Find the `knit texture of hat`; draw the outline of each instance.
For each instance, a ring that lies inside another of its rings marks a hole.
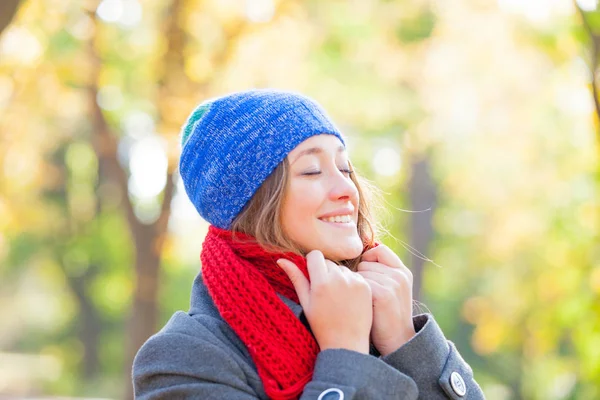
[[[187,194],[201,216],[210,223],[222,229],[229,229],[233,221],[260,186],[293,149],[309,137],[320,134],[333,134],[345,145],[342,135],[321,106],[310,98],[293,92],[265,89],[255,89],[249,91],[239,92],[204,102],[193,111],[182,129],[182,150],[179,169]]]

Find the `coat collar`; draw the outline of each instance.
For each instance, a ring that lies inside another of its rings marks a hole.
[[[222,319],[222,317],[213,301],[203,280],[201,272],[196,277],[192,286],[190,310],[188,312],[190,316],[198,314],[209,315],[215,318]],[[280,299],[288,306],[297,318],[299,318],[306,328],[312,333],[311,327],[304,314],[302,307],[298,304],[282,295],[277,294]],[[371,343],[370,348],[370,354],[379,357],[380,355],[376,348]]]
[[[203,280],[201,271],[195,278],[192,288],[189,315],[202,314],[208,314],[215,317],[221,318],[216,306],[213,301]],[[278,297],[289,307],[296,317],[300,319],[303,314],[303,310],[301,306],[288,298],[278,293]]]

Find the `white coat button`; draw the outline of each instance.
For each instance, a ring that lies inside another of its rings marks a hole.
[[[318,398],[317,400],[343,400],[344,398],[344,394],[340,389],[334,388],[329,388],[321,393]]]
[[[464,381],[461,375],[457,372],[452,372],[451,376],[450,377],[450,381],[452,388],[457,395],[463,397],[466,393],[466,386]]]

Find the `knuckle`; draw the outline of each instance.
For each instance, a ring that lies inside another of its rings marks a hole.
[[[388,288],[384,288],[378,292],[377,299],[378,303],[383,304],[387,304],[392,302],[396,299],[396,295],[393,291]]]
[[[322,254],[320,250],[311,250],[307,255],[307,257],[318,257]]]
[[[382,253],[393,253],[391,249],[388,246],[384,244],[380,244],[380,245],[376,247],[376,251],[381,254]]]
[[[365,279],[365,278],[358,274],[353,274],[353,276],[351,276],[351,284],[354,286],[363,286],[367,283]]]
[[[408,287],[412,286],[413,280],[413,278],[412,273],[407,273],[409,274],[403,273],[405,274],[401,274],[401,278],[400,283],[404,286],[408,286]]]
[[[363,291],[371,293],[371,287],[367,281],[363,277],[359,277],[356,281],[357,282],[356,284],[357,290],[363,290]]]
[[[369,262],[367,261],[360,261],[356,267],[356,269],[359,271],[367,271],[369,268]]]
[[[330,285],[326,282],[319,282],[311,286],[311,294],[317,297],[321,297],[325,295],[329,291],[329,287]]]
[[[404,285],[402,280],[400,281],[394,279],[390,281],[389,288],[389,289],[394,292],[394,293],[399,292],[403,289]]]
[[[411,272],[403,270],[396,269],[391,271],[390,272],[395,287],[402,287],[411,286],[413,281],[413,277]]]

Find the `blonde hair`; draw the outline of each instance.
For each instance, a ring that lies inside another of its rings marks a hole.
[[[240,232],[254,237],[261,246],[270,251],[277,252],[290,252],[301,255],[306,256],[305,252],[284,233],[281,221],[281,211],[289,178],[289,163],[286,157],[276,168],[273,172],[263,183],[233,222],[230,229],[234,232]],[[358,190],[359,197],[357,229],[362,242],[365,247],[372,247],[377,237],[378,227],[373,218],[370,205],[379,194],[374,186],[359,177],[354,172],[349,175]],[[348,260],[342,260],[340,263],[355,271],[360,257]],[[354,169],[350,163],[350,171]]]

